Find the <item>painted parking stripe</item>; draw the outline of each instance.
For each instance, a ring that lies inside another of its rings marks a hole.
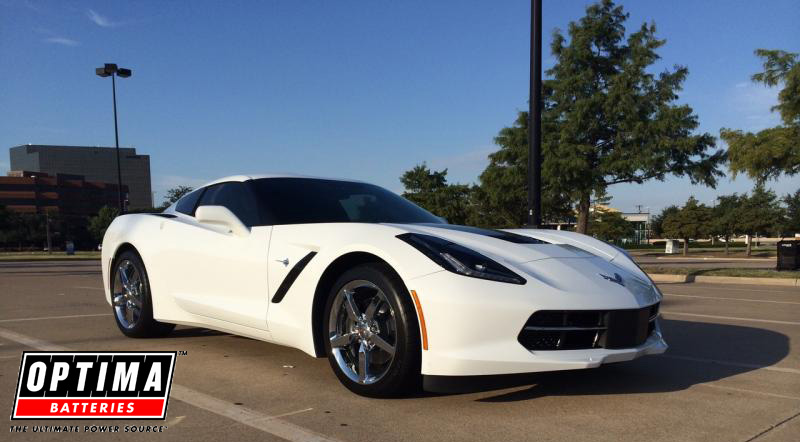
[[[66,319],[81,318],[92,317],[107,316],[111,317],[111,314],[107,312],[107,313],[88,314],[78,315],[68,315],[58,316],[40,317],[18,318],[4,319],[0,319],[0,323],[19,322],[30,321],[45,320]]]
[[[739,301],[748,302],[771,303],[781,304],[800,305],[800,302],[784,301],[778,301],[758,299],[739,298],[707,296],[689,295],[669,293],[664,293],[665,296],[677,297],[694,298],[703,299],[726,300]]]
[[[744,393],[756,394],[766,396],[785,399],[796,400],[800,400],[800,397],[795,396],[791,396],[779,394],[739,388],[724,386],[718,384],[708,383],[701,384],[697,384],[700,386],[716,388]]]
[[[704,358],[700,358],[668,354],[662,354],[657,357],[678,360],[682,360],[696,362],[715,364],[719,365],[755,369],[761,369],[771,371],[795,374],[800,375],[800,369],[789,368],[787,367],[769,366],[729,361],[724,361]]]
[[[171,393],[172,397],[186,403],[262,431],[293,442],[338,442],[338,440],[325,436],[284,420],[280,416],[308,411],[309,409],[302,410],[277,416],[270,416],[203,393],[185,386],[173,383]],[[11,330],[0,328],[0,338],[15,342],[42,351],[69,351],[69,348],[15,332]]]
[[[774,320],[751,318],[735,317],[711,315],[681,312],[667,311],[661,311],[662,314],[682,316],[698,317],[703,318],[726,320],[742,321],[753,322],[777,324],[788,325],[800,325],[800,322]]]
[[[286,421],[276,416],[268,416],[258,412],[217,398],[180,385],[173,385],[171,394],[174,398],[219,415],[290,441],[303,442],[321,442],[332,441],[332,439]],[[307,409],[298,412],[308,411]]]
[[[732,291],[755,292],[775,294],[785,294],[789,293],[794,294],[800,294],[796,287],[786,286],[775,286],[771,289],[761,289],[739,288],[724,286],[715,286],[712,284],[701,285],[704,283],[693,283],[693,289],[712,290]],[[758,287],[764,287],[763,285]]]

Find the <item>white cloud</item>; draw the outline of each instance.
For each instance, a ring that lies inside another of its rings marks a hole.
[[[498,147],[484,147],[453,155],[433,157],[427,163],[429,168],[435,170],[448,169],[448,174],[447,179],[449,183],[468,183],[477,182],[478,177],[489,163],[488,155],[493,152],[497,151]]]
[[[80,43],[77,41],[69,38],[63,37],[48,37],[43,40],[43,42],[48,43],[56,44],[66,46],[72,46],[70,47],[78,46]]]
[[[167,190],[179,186],[188,186],[196,188],[210,181],[209,179],[203,178],[196,178],[174,175],[159,175],[154,178],[154,188],[158,190]]]
[[[757,131],[780,124],[780,119],[777,113],[771,111],[772,107],[778,104],[779,87],[769,87],[751,82],[740,82],[735,85],[731,93],[731,103],[732,109],[741,115],[747,126],[741,129],[749,131]]]
[[[99,26],[104,27],[113,27],[118,25],[118,23],[111,21],[109,18],[102,15],[91,9],[87,10],[87,16],[91,21]]]
[[[157,206],[164,202],[164,199],[168,190],[179,186],[189,186],[195,189],[212,180],[203,178],[195,178],[176,175],[153,175],[152,191],[155,193],[154,203]]]

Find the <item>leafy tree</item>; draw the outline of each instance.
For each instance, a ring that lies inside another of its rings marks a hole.
[[[104,236],[107,229],[113,220],[118,216],[119,212],[117,208],[105,206],[98,211],[98,215],[90,218],[88,229],[95,241],[102,242]]]
[[[752,76],[752,81],[770,86],[784,85],[778,96],[779,104],[772,108],[780,113],[783,125],[766,129],[756,133],[746,132],[724,128],[720,132],[720,137],[729,145],[730,169],[734,177],[739,173],[745,173],[759,183],[778,177],[782,174],[792,175],[800,173],[800,62],[797,54],[779,50],[757,49],[754,54],[763,59],[763,71]]]
[[[787,194],[783,199],[783,201],[786,206],[786,211],[784,232],[788,234],[788,235],[800,233],[800,190],[798,190],[793,194]]]
[[[664,237],[663,223],[664,219],[669,215],[678,212],[681,208],[675,205],[671,205],[663,209],[661,213],[653,217],[650,224],[650,228],[651,234],[655,237]]]
[[[480,176],[480,191],[476,193],[482,224],[498,227],[517,227],[527,224],[527,210],[528,184],[527,172],[528,152],[528,112],[520,112],[513,126],[501,129],[494,141],[500,148],[489,156],[489,164]],[[555,187],[543,167],[542,192],[542,218],[545,223],[568,219],[572,214],[571,202],[568,195]],[[544,154],[544,158],[550,155]]]
[[[656,50],[666,42],[655,37],[655,24],[645,24],[625,38],[627,14],[610,0],[587,6],[585,17],[569,24],[569,41],[559,30],[554,33],[551,51],[557,62],[546,73],[549,78],[543,84],[543,181],[547,198],[557,197],[577,204],[577,232],[587,233],[591,196],[605,194],[608,187],[620,183],[642,183],[651,179],[664,180],[668,175],[688,176],[691,182],[715,186],[717,177],[722,176],[717,166],[726,159],[723,151],[708,152],[716,143],[709,133],[693,134],[698,125],[698,119],[689,106],[677,104],[678,92],[688,73],[688,68],[679,66],[674,70],[653,74],[647,70],[660,58]],[[505,224],[520,224],[525,216],[527,156],[527,113],[521,112],[513,126],[501,130],[496,140],[501,149],[490,156],[490,164],[481,176],[481,182],[491,205],[500,215]]]
[[[679,238],[683,240],[683,256],[688,255],[688,246],[690,239],[696,239],[706,237],[711,232],[711,220],[712,216],[711,209],[700,203],[692,196],[687,201],[685,205],[676,212],[668,214],[663,221],[663,226],[664,232],[668,237],[675,238]]]
[[[628,221],[618,212],[603,210],[599,210],[594,213],[595,216],[592,222],[591,227],[592,234],[597,238],[609,242],[617,242],[625,238],[632,237],[635,233],[634,224]]]
[[[14,226],[13,219],[14,221],[14,213],[10,211],[4,206],[0,205],[0,244],[5,244],[9,243],[12,238],[12,230]]]
[[[193,187],[180,185],[178,186],[167,190],[164,203],[161,205],[165,208],[176,202],[185,195],[189,193],[195,189],[191,188]]]
[[[776,196],[774,192],[770,190],[766,190],[763,185],[757,185],[750,195],[744,195],[741,200],[739,207],[735,213],[737,221],[737,230],[741,233],[752,236],[758,234],[768,234],[780,228],[784,214],[783,209],[779,204]],[[752,239],[748,242],[746,252],[747,256],[751,256],[752,246]]]
[[[735,193],[731,195],[722,195],[717,198],[717,204],[712,210],[711,234],[719,236],[725,240],[725,254],[729,254],[729,245],[731,240],[737,232],[738,226],[738,210],[742,202],[742,197]]]
[[[467,224],[473,215],[473,204],[471,200],[472,192],[470,186],[461,184],[448,184],[446,179],[447,169],[440,171],[432,171],[423,163],[404,173],[400,180],[405,188],[404,197],[433,213],[448,220],[448,222],[456,224]]]

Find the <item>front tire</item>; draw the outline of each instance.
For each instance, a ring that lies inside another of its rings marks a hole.
[[[360,395],[372,397],[389,397],[418,391],[421,384],[420,365],[421,357],[419,328],[414,307],[401,280],[388,265],[375,263],[358,266],[346,272],[337,280],[328,296],[324,312],[323,328],[326,353],[334,373],[347,388]]]
[[[152,302],[149,281],[144,264],[139,255],[130,249],[119,254],[112,264],[111,271],[112,309],[116,323],[121,332],[129,337],[136,338],[157,337],[167,335],[174,329],[175,325],[156,321],[153,317]]]

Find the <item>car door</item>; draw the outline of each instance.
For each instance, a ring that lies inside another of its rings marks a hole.
[[[262,330],[267,330],[268,287],[268,251],[272,227],[260,225],[260,217],[255,198],[243,182],[227,182],[208,186],[195,206],[213,205],[226,207],[249,228],[249,234],[239,235],[217,226],[200,223],[192,216],[181,217],[183,222],[170,223],[166,237],[173,246],[173,259],[180,260],[180,265],[175,266],[177,274],[173,276],[171,291],[176,302],[189,313]]]

